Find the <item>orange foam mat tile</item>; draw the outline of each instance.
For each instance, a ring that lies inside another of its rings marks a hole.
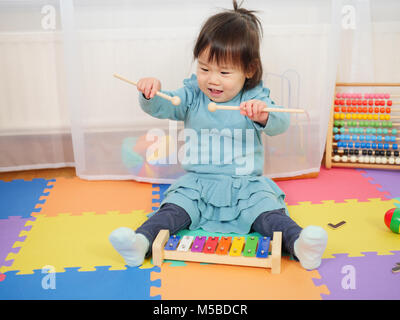
[[[171,300],[175,299],[186,300],[224,299],[231,300],[245,299],[252,300],[272,300],[283,299],[287,300],[296,299],[321,300],[321,293],[329,294],[328,288],[324,285],[320,286],[316,286],[312,279],[321,279],[317,270],[309,271],[302,268],[299,262],[289,259],[289,257],[282,257],[282,269],[280,274],[271,274],[270,269],[210,264],[205,264],[186,262],[186,266],[174,267],[169,263],[164,263],[161,267],[159,272],[151,272],[151,280],[154,281],[160,279],[161,287],[152,286],[150,290],[150,295],[155,296],[160,295],[162,300]]]
[[[128,212],[132,210],[142,210],[148,213],[152,211],[152,184],[133,181],[89,181],[78,178],[57,178],[51,189],[47,189],[48,195],[40,199],[45,200],[43,204],[39,204],[35,207],[41,210],[31,215],[36,216],[56,216],[61,213],[76,214],[80,214],[83,212],[96,212],[96,214],[100,214],[112,211]]]

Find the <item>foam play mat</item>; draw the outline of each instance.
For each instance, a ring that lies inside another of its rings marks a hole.
[[[322,168],[318,178],[283,181],[276,182],[285,193],[290,216],[301,226],[319,225],[328,232],[328,243],[320,268],[310,271],[303,269],[298,262],[286,255],[282,256],[280,274],[272,274],[271,269],[167,260],[160,267],[154,266],[151,258],[146,259],[143,265],[137,268],[127,267],[108,241],[109,234],[118,227],[130,227],[135,229],[148,219],[147,215],[157,209],[168,186],[130,181],[87,181],[77,178],[67,178],[0,181],[0,300],[104,299],[165,300],[173,299],[182,300],[192,299],[253,300],[297,299],[324,300],[347,299],[400,299],[400,273],[394,270],[400,270],[400,234],[393,232],[385,225],[384,216],[387,211],[400,206],[400,172],[392,171],[334,168],[329,170]],[[201,230],[195,231],[182,230],[179,235],[215,235]]]

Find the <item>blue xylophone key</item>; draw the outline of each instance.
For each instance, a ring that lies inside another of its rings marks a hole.
[[[180,236],[175,235],[171,235],[169,239],[165,246],[164,250],[176,250],[177,247],[179,243],[180,237]]]
[[[261,258],[268,258],[270,238],[268,237],[261,237],[258,244],[257,254],[256,252],[256,257]]]

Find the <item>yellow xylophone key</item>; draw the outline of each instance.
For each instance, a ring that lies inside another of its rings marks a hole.
[[[241,256],[242,251],[245,243],[245,238],[243,237],[235,237],[232,243],[231,248],[229,254],[231,256]]]

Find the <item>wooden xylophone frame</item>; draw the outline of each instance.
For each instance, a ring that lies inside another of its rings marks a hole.
[[[326,140],[325,155],[325,166],[328,170],[333,167],[350,167],[354,168],[377,169],[396,170],[400,170],[400,165],[388,164],[369,164],[363,163],[341,162],[337,162],[333,161],[333,141],[334,111],[335,104],[333,101],[332,107],[330,113],[327,136]],[[400,87],[400,83],[370,83],[356,82],[352,83],[338,82],[335,87],[334,101],[335,99],[338,87]]]
[[[282,236],[282,232],[273,232],[273,238],[270,242],[270,246],[269,250],[271,253],[267,258],[263,258],[239,256],[221,255],[209,253],[185,251],[178,251],[164,250],[165,245],[169,239],[170,235],[168,230],[161,230],[154,241],[152,247],[152,252],[153,264],[160,267],[164,260],[174,260],[195,262],[234,265],[267,268],[271,268],[271,274],[279,274],[281,271],[281,256]]]

